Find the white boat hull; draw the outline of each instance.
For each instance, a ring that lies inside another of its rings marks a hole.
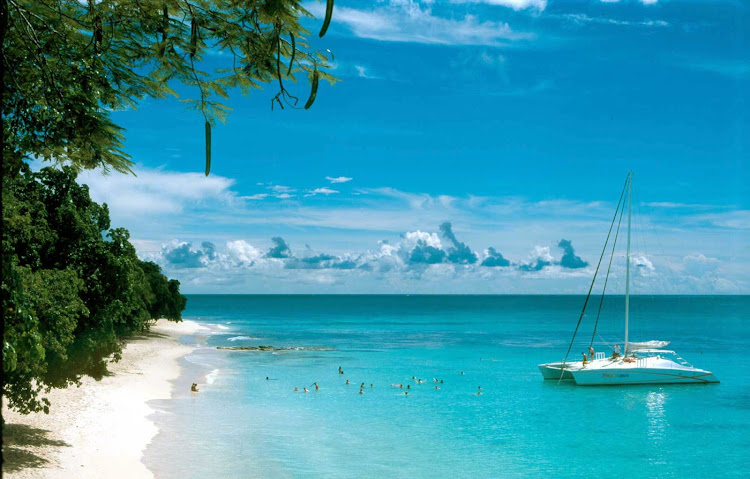
[[[711,372],[700,370],[649,369],[635,369],[582,370],[571,372],[573,378],[577,385],[622,385],[645,384],[697,384],[718,383],[719,381]]]
[[[696,368],[683,361],[682,363],[676,362],[659,354],[654,356],[641,358],[637,360],[612,360],[598,361],[579,369],[570,372],[577,385],[617,385],[640,384],[695,384],[718,383],[718,379],[710,372]],[[665,351],[655,351],[655,353],[672,353]]]
[[[576,363],[574,362],[557,362],[537,365],[545,380],[574,380],[573,376],[571,373],[571,369],[580,369],[582,364],[581,362]]]

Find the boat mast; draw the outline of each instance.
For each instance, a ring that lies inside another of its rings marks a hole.
[[[628,330],[629,308],[629,286],[630,264],[631,225],[631,215],[632,193],[632,178],[633,174],[631,170],[629,173],[628,192],[628,219],[627,238],[626,261],[626,277],[625,300],[625,326],[624,349],[624,353],[627,354],[628,350]]]

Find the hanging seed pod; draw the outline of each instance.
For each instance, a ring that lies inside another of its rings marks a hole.
[[[313,104],[316,98],[319,80],[319,72],[316,70],[314,70],[313,75],[310,95],[303,109],[309,109]]]
[[[191,23],[191,38],[189,48],[189,53],[191,60],[193,59],[195,54],[197,50],[198,24],[198,19],[193,16]]]
[[[328,29],[331,20],[334,4],[334,0],[327,0],[326,5],[326,11],[323,24],[319,33],[319,37],[323,37]]]
[[[205,176],[209,175],[211,164],[211,126],[209,121],[205,121],[205,153],[206,157]]]
[[[169,25],[169,18],[168,7],[165,3],[163,6],[163,12],[161,29],[162,37],[162,42],[165,42],[167,38],[167,32]]]
[[[292,49],[291,57],[287,73],[287,76],[291,74],[292,69],[294,60],[295,60],[296,48],[296,44],[294,35],[290,32],[291,47]]]

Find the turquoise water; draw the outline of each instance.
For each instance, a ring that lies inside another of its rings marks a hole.
[[[632,297],[631,340],[670,339],[674,350],[697,367],[714,371],[721,384],[584,388],[542,380],[536,364],[563,359],[584,300],[574,296],[190,296],[184,318],[215,325],[210,335],[184,337],[183,342],[202,345],[185,359],[174,399],[151,404],[159,411],[152,417],[162,430],[145,453],[145,463],[160,477],[587,477],[746,477],[750,444],[750,297]],[[623,341],[622,298],[606,302],[594,348],[609,353],[609,346]],[[577,359],[589,344],[596,308],[592,308],[581,325],[581,336],[570,353]],[[301,349],[271,352],[217,350],[216,346],[255,346],[260,344]],[[191,382],[200,382],[201,392],[193,394],[188,391]],[[426,379],[420,384],[411,377]]]

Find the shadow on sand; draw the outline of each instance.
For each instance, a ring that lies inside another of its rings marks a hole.
[[[2,437],[3,442],[2,451],[3,460],[2,467],[3,473],[14,472],[30,468],[40,467],[48,463],[48,459],[38,455],[40,449],[47,450],[53,447],[71,447],[65,441],[48,438],[49,431],[42,429],[20,424],[7,424],[3,424]]]

